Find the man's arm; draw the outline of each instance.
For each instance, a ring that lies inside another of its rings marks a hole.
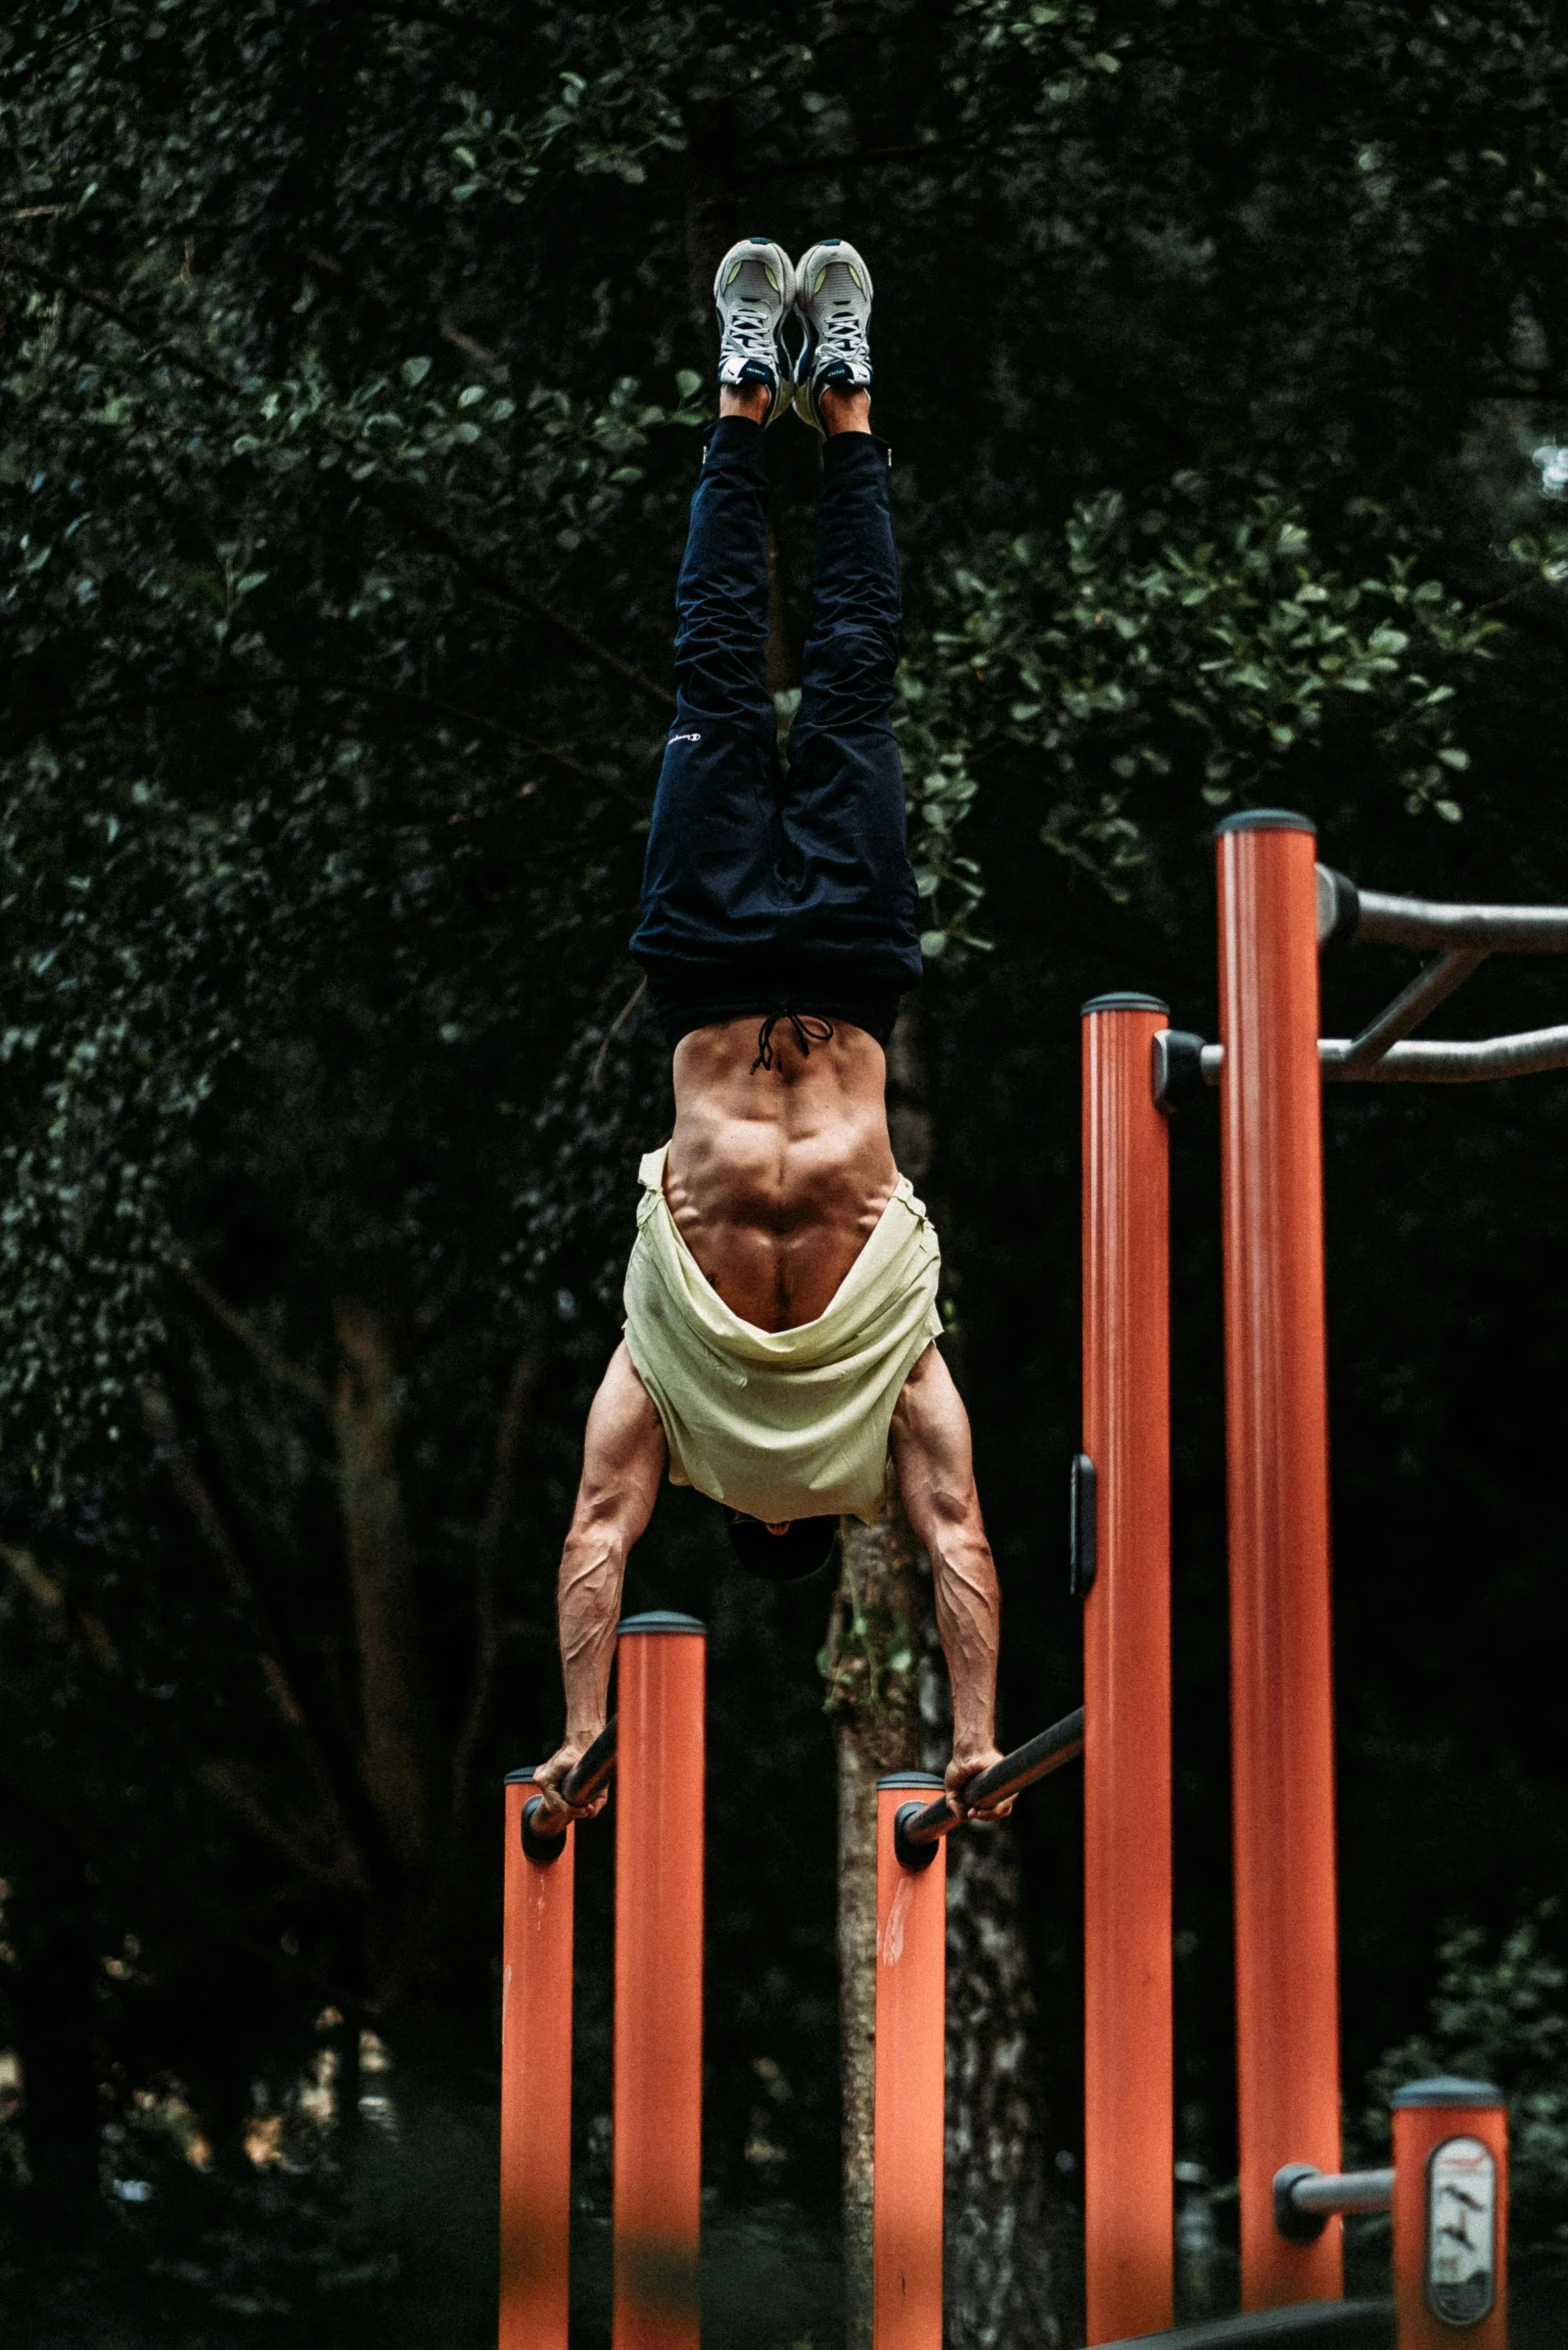
[[[546,1815],[587,1817],[604,1807],[604,1792],[585,1806],[567,1806],[558,1793],[560,1783],[604,1726],[624,1574],[629,1552],[650,1519],[667,1455],[661,1422],[622,1342],[612,1359],[590,1410],[585,1438],[583,1470],[571,1526],[565,1543],[558,1582],[558,1620],[566,1704],[566,1730],[562,1746],[536,1774],[534,1785],[543,1797]]]
[[[1011,1799],[971,1815],[961,1793],[968,1781],[1000,1758],[994,1735],[995,1692],[999,1639],[1000,1593],[974,1480],[968,1416],[946,1364],[933,1343],[910,1372],[890,1423],[890,1447],[908,1521],[932,1563],[937,1627],[948,1666],[953,1710],[953,1755],[945,1776],[948,1798],[965,1816],[1002,1817],[1011,1809]]]

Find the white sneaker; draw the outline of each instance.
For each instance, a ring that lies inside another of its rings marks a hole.
[[[794,372],[782,334],[795,299],[795,272],[781,246],[763,237],[748,237],[733,244],[719,265],[713,289],[721,336],[718,382],[724,387],[766,383],[773,397],[765,422],[771,423],[789,407],[794,391]]]
[[[845,240],[829,237],[812,246],[796,266],[795,307],[805,326],[805,342],[796,364],[795,406],[801,417],[819,431],[824,430],[817,398],[822,388],[868,389],[874,379],[867,334],[873,298],[871,274],[857,249]]]

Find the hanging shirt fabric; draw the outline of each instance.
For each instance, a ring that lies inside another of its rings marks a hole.
[[[939,1240],[907,1178],[901,1178],[872,1233],[823,1314],[798,1328],[772,1333],[745,1322],[727,1306],[699,1268],[673,1218],[663,1190],[667,1144],[641,1160],[638,1229],[624,1284],[625,1335],[632,1362],[657,1408],[668,1445],[670,1479],[767,1523],[843,1512],[874,1523],[884,1503],[889,1423],[909,1370],[942,1328],[936,1302],[940,1271]]]

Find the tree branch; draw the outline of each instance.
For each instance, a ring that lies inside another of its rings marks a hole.
[[[119,1653],[101,1621],[92,1613],[77,1606],[57,1578],[42,1567],[32,1551],[22,1546],[0,1542],[0,1557],[39,1612],[51,1639],[72,1639],[100,1669],[116,1673],[120,1668]]]
[[[836,153],[819,153],[797,161],[738,175],[740,186],[771,184],[778,181],[831,175],[905,161],[917,162],[940,155],[983,145],[998,133],[1020,125],[1024,117],[1020,109],[1008,109],[969,129],[936,139],[860,148]]]
[[[1539,583],[1532,580],[1494,599],[1469,598],[1473,609],[1482,616],[1493,619],[1519,633],[1551,645],[1559,651],[1568,652],[1568,624],[1549,615],[1514,603],[1512,599]]]
[[[436,518],[423,513],[398,492],[367,481],[357,485],[358,495],[498,600],[551,628],[584,657],[629,685],[664,714],[674,710],[674,695],[541,599],[512,582],[499,568]],[[148,347],[161,349],[174,364],[230,398],[243,397],[243,386],[190,345],[143,327],[115,297],[85,285],[7,244],[0,253],[6,263],[96,312]]]
[[[298,1393],[328,1413],[333,1409],[332,1395],[326,1384],[278,1353],[265,1340],[252,1322],[236,1308],[186,1259],[177,1260],[175,1270],[187,1287],[199,1298],[216,1320],[243,1344],[269,1376]]]
[[[476,1649],[473,1679],[463,1721],[455,1743],[449,1781],[448,1854],[455,1855],[467,1820],[478,1751],[493,1709],[502,1656],[513,1628],[502,1622],[501,1598],[521,1449],[545,1365],[544,1347],[536,1343],[525,1348],[514,1365],[497,1428],[489,1489],[477,1540]]]
[[[641,815],[646,813],[646,802],[625,786],[596,773],[572,755],[517,730],[506,723],[447,700],[353,674],[324,671],[291,671],[254,675],[235,674],[215,679],[197,680],[169,690],[137,695],[122,695],[78,705],[73,715],[86,718],[149,707],[176,706],[191,698],[238,698],[280,690],[313,690],[342,693],[395,704],[435,718],[448,719],[505,742],[577,781],[617,796]]]
[[[621,679],[664,714],[675,711],[675,695],[529,592],[515,585],[506,575],[439,521],[415,508],[398,491],[367,481],[358,485],[362,498],[395,521],[412,536],[443,556],[459,571],[498,600],[550,626],[587,659]]]
[[[218,1505],[182,1438],[172,1400],[162,1383],[149,1380],[142,1388],[143,1418],[174,1491],[222,1573],[231,1595],[259,1630],[258,1663],[277,1712],[300,1749],[323,1808],[343,1849],[340,1879],[367,1888],[388,1881],[392,1868],[390,1851],[363,1784],[340,1739],[312,1721],[292,1638],[275,1605],[259,1590]]]
[[[296,1873],[312,1883],[335,1892],[364,1892],[364,1880],[355,1868],[344,1868],[342,1856],[321,1851],[308,1833],[283,1823],[269,1810],[243,1771],[233,1764],[211,1760],[199,1765],[198,1776],[206,1787],[227,1805],[260,1842],[268,1846]]]
[[[392,0],[371,0],[371,4],[363,9],[364,14],[389,18],[395,21],[434,26],[450,32],[468,34],[480,38],[510,45],[515,37],[505,28],[491,25],[478,18],[460,12],[398,4],[392,4]]]
[[[361,276],[333,256],[308,246],[302,255],[308,267],[335,287],[353,296],[369,300],[395,319],[396,313],[392,297],[375,276]],[[435,323],[435,333],[465,356],[484,366],[493,367],[500,365],[499,356],[442,318]]]

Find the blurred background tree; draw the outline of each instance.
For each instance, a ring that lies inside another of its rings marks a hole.
[[[1568,897],[1560,778],[1568,46],[1555,11],[1529,4],[1410,11],[1387,0],[826,0],[736,14],[709,7],[16,0],[1,31],[0,2192],[18,2310],[45,2279],[56,2337],[481,2340],[487,2332],[494,2087],[495,1779],[554,1743],[553,1557],[570,1500],[582,1413],[613,1336],[637,1156],[668,1118],[667,1070],[623,947],[669,701],[671,593],[713,358],[708,288],[719,253],[749,229],[853,236],[877,274],[878,417],[894,455],[909,607],[901,701],[913,840],[928,913],[920,1056],[900,1080],[940,1214],[962,1371],[1008,1600],[1006,1726],[1022,1734],[1077,1695],[1077,1629],[1060,1560],[1064,1468],[1077,1431],[1076,1005],[1108,985],[1150,986],[1213,1032],[1213,932],[1206,832],[1216,813],[1258,801],[1305,808],[1326,856],[1374,885],[1496,897]],[[1556,2014],[1564,1770],[1558,1450],[1568,1218],[1560,1081],[1328,1104],[1348,2083],[1423,2028],[1433,1994],[1522,1976]],[[814,1660],[829,1595],[741,1589],[691,1496],[670,1495],[633,1570],[633,1603],[695,1606],[712,1624],[711,2338],[823,2343],[842,2325],[833,1741]],[[983,1846],[955,1916],[955,2343],[1051,2343],[1072,2326],[1078,2079],[1074,1803],[1060,1788]],[[1233,2168],[1217,1249],[1212,1111],[1176,1133],[1178,1859],[1181,2155],[1221,2182]],[[585,1855],[579,2099],[585,2342],[602,2320],[607,1909],[604,1850]],[[772,441],[783,717],[805,615],[813,444],[792,426]],[[1557,1016],[1550,967],[1482,975],[1460,1020]],[[1342,1029],[1404,971],[1349,949],[1325,969],[1329,1024]],[[892,1608],[885,1629],[905,1745],[918,1741],[921,1654]],[[998,2096],[986,2051],[1018,2050],[1027,2097]],[[1553,2096],[1550,2030],[1519,2075]]]

